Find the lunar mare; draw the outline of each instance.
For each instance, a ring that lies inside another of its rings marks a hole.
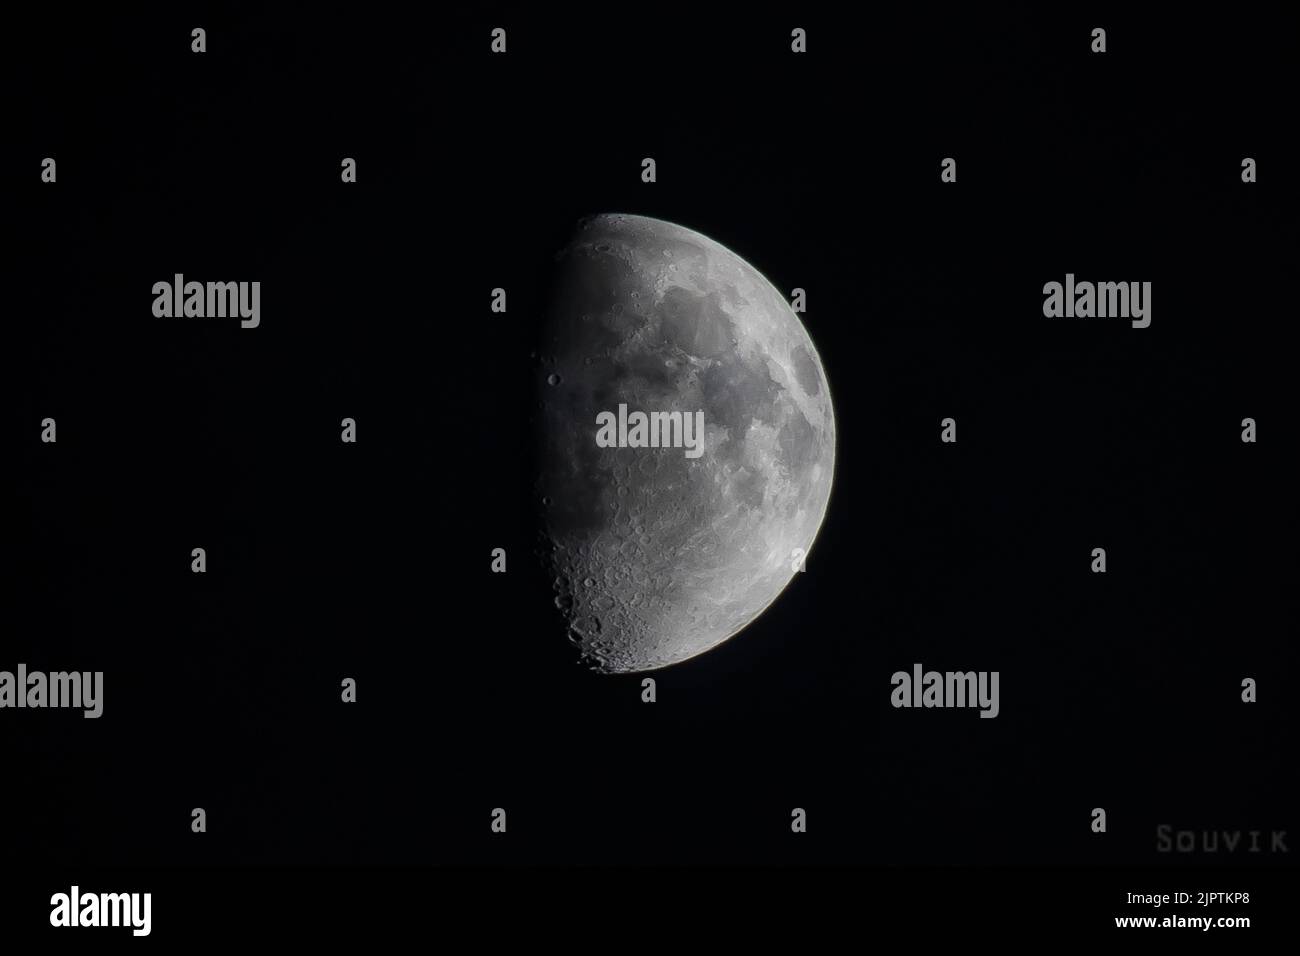
[[[720,645],[758,617],[789,583],[823,522],[833,478],[835,445],[834,415],[824,370],[807,332],[784,298],[759,272],[725,247],[685,227],[647,217],[607,214],[584,220],[559,258],[556,289],[543,330],[539,373],[542,525],[557,604],[584,659],[597,670],[614,673],[653,670],[686,660]],[[595,439],[597,417],[621,406],[651,412],[703,413],[703,451],[696,459],[667,447],[600,447]]]

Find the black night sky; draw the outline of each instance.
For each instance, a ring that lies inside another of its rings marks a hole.
[[[143,16],[53,14],[10,30],[3,71],[15,107],[3,147],[6,217],[19,245],[7,282],[3,438],[16,507],[3,535],[11,582],[0,668],[103,670],[106,713],[4,711],[8,853],[45,864],[1144,864],[1225,862],[1211,855],[1158,853],[1155,829],[1296,831],[1295,481],[1293,447],[1295,203],[1284,137],[1292,128],[1296,31],[1242,19],[1140,21],[1108,14],[1108,53],[1088,52],[1096,14],[853,19],[846,9],[662,18],[606,5],[598,15],[497,7],[470,16],[292,13],[223,5]],[[807,571],[748,630],[709,654],[657,673],[658,703],[642,704],[639,676],[598,676],[578,666],[533,555],[533,343],[555,255],[581,215],[632,212],[688,225],[737,252],[782,290],[807,289],[806,325],[825,365],[836,410],[838,461],[830,508]],[[891,708],[889,677],[916,664],[1001,672],[1001,715]],[[153,318],[150,286],[172,276],[262,282],[262,324]],[[1152,324],[1044,318],[1041,287],[1065,277],[1153,282]],[[488,54],[488,33],[508,26],[508,55]],[[808,29],[809,54],[789,53],[791,26]],[[808,809],[808,834],[790,834],[790,808]],[[510,813],[506,839],[488,830],[496,806]],[[1107,808],[1108,833],[1089,832],[1091,808]],[[1241,678],[1258,679],[1259,703],[1241,703]],[[191,808],[207,809],[209,833],[190,833]],[[210,51],[190,53],[190,28],[202,24]],[[508,549],[508,573],[489,573],[493,547]],[[1259,183],[1241,183],[1242,157],[1258,159]],[[57,158],[57,184],[39,182],[42,157]],[[342,157],[358,160],[358,183],[339,182]],[[343,416],[357,419],[358,443],[338,441]],[[58,420],[58,444],[38,440],[43,417]],[[1107,549],[1107,574],[1089,573],[1092,548]],[[358,703],[339,702],[342,678],[358,680]],[[190,573],[190,549],[203,546],[210,571]],[[958,183],[939,182],[945,156],[958,159]],[[488,309],[496,286],[509,290],[507,314]],[[940,419],[952,416],[959,442],[940,443]],[[1240,441],[1242,418],[1257,419],[1258,443]],[[658,182],[640,182],[644,156],[657,159]]]

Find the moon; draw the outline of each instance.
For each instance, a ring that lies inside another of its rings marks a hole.
[[[557,260],[554,287],[541,333],[538,430],[543,554],[569,637],[591,669],[610,674],[665,668],[709,651],[740,632],[768,607],[801,569],[825,516],[834,474],[835,426],[832,403],[821,360],[804,326],[784,298],[762,274],[726,247],[684,226],[644,216],[605,213],[582,221]],[[600,447],[597,416],[618,413],[620,404],[629,412],[677,412],[704,425],[698,458],[677,447]]]

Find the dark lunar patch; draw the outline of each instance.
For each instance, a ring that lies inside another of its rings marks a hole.
[[[616,364],[617,385],[624,388],[644,388],[656,392],[670,393],[675,392],[679,373],[677,369],[668,366],[665,362],[665,357],[661,351],[637,351],[628,355]]]
[[[801,476],[820,456],[816,433],[800,410],[791,405],[789,415],[778,431],[777,440],[781,450],[780,467],[790,477]]]
[[[775,400],[780,388],[765,368],[755,369],[733,355],[704,371],[701,376],[701,385],[707,406],[706,419],[729,429],[733,437],[743,437],[754,418],[768,425],[776,425]]]
[[[804,346],[798,346],[791,352],[791,361],[793,365],[796,379],[801,388],[810,396],[816,396],[820,391],[820,373],[816,363]]]
[[[730,320],[722,310],[716,293],[703,296],[675,287],[667,290],[659,307],[663,332],[666,339],[689,354],[701,357],[719,357],[732,351],[733,333]]]

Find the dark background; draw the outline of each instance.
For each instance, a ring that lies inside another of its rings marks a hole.
[[[372,863],[1223,863],[1225,854],[1157,854],[1156,825],[1199,831],[1295,829],[1295,674],[1294,267],[1294,25],[1260,11],[1142,21],[1118,12],[855,15],[848,8],[549,11],[489,7],[475,15],[173,6],[156,15],[54,13],[7,29],[2,69],[13,107],[3,150],[5,202],[14,236],[3,347],[5,463],[19,506],[2,539],[15,589],[0,636],[0,669],[105,671],[105,713],[4,711],[8,852],[43,864]],[[703,231],[754,264],[781,290],[807,289],[806,323],[828,372],[839,428],[836,488],[807,572],[749,629],[711,653],[658,673],[658,703],[640,703],[640,676],[602,677],[579,667],[534,564],[528,435],[537,367],[528,358],[552,260],[578,217],[608,210],[657,216]],[[891,709],[889,675],[912,666],[1001,671],[1001,714]],[[263,323],[153,318],[151,285],[178,272],[197,280],[261,280]],[[1152,324],[1043,318],[1041,286],[1070,272],[1082,280],[1152,281]],[[488,54],[490,28],[508,28],[508,55]],[[809,30],[809,54],[789,53],[791,27]],[[489,833],[491,808],[508,809],[508,835]],[[1240,182],[1241,157],[1257,158],[1260,182]],[[1108,53],[1089,53],[1092,27],[1108,29]],[[57,158],[58,184],[38,181],[43,156]],[[338,181],[343,156],[357,158],[358,184]],[[338,441],[343,416],[358,420],[358,444]],[[493,547],[508,549],[508,574],[489,573]],[[1108,574],[1089,573],[1092,548],[1107,548]],[[191,548],[207,548],[208,574],[190,573]],[[342,678],[358,680],[358,704],[339,703]],[[43,417],[58,419],[58,444],[39,442]],[[789,832],[794,806],[808,809],[809,833]],[[495,286],[509,290],[506,316],[488,310]],[[208,834],[190,833],[191,808],[207,809]],[[938,441],[945,416],[958,419],[958,444]],[[1239,701],[1244,676],[1259,681],[1259,703]],[[958,159],[958,183],[939,182],[944,156]],[[192,27],[207,29],[208,53],[190,53]],[[1245,416],[1259,421],[1259,443],[1239,441]],[[658,183],[640,182],[642,157],[657,159]],[[1089,832],[1096,806],[1107,808],[1109,833]]]

